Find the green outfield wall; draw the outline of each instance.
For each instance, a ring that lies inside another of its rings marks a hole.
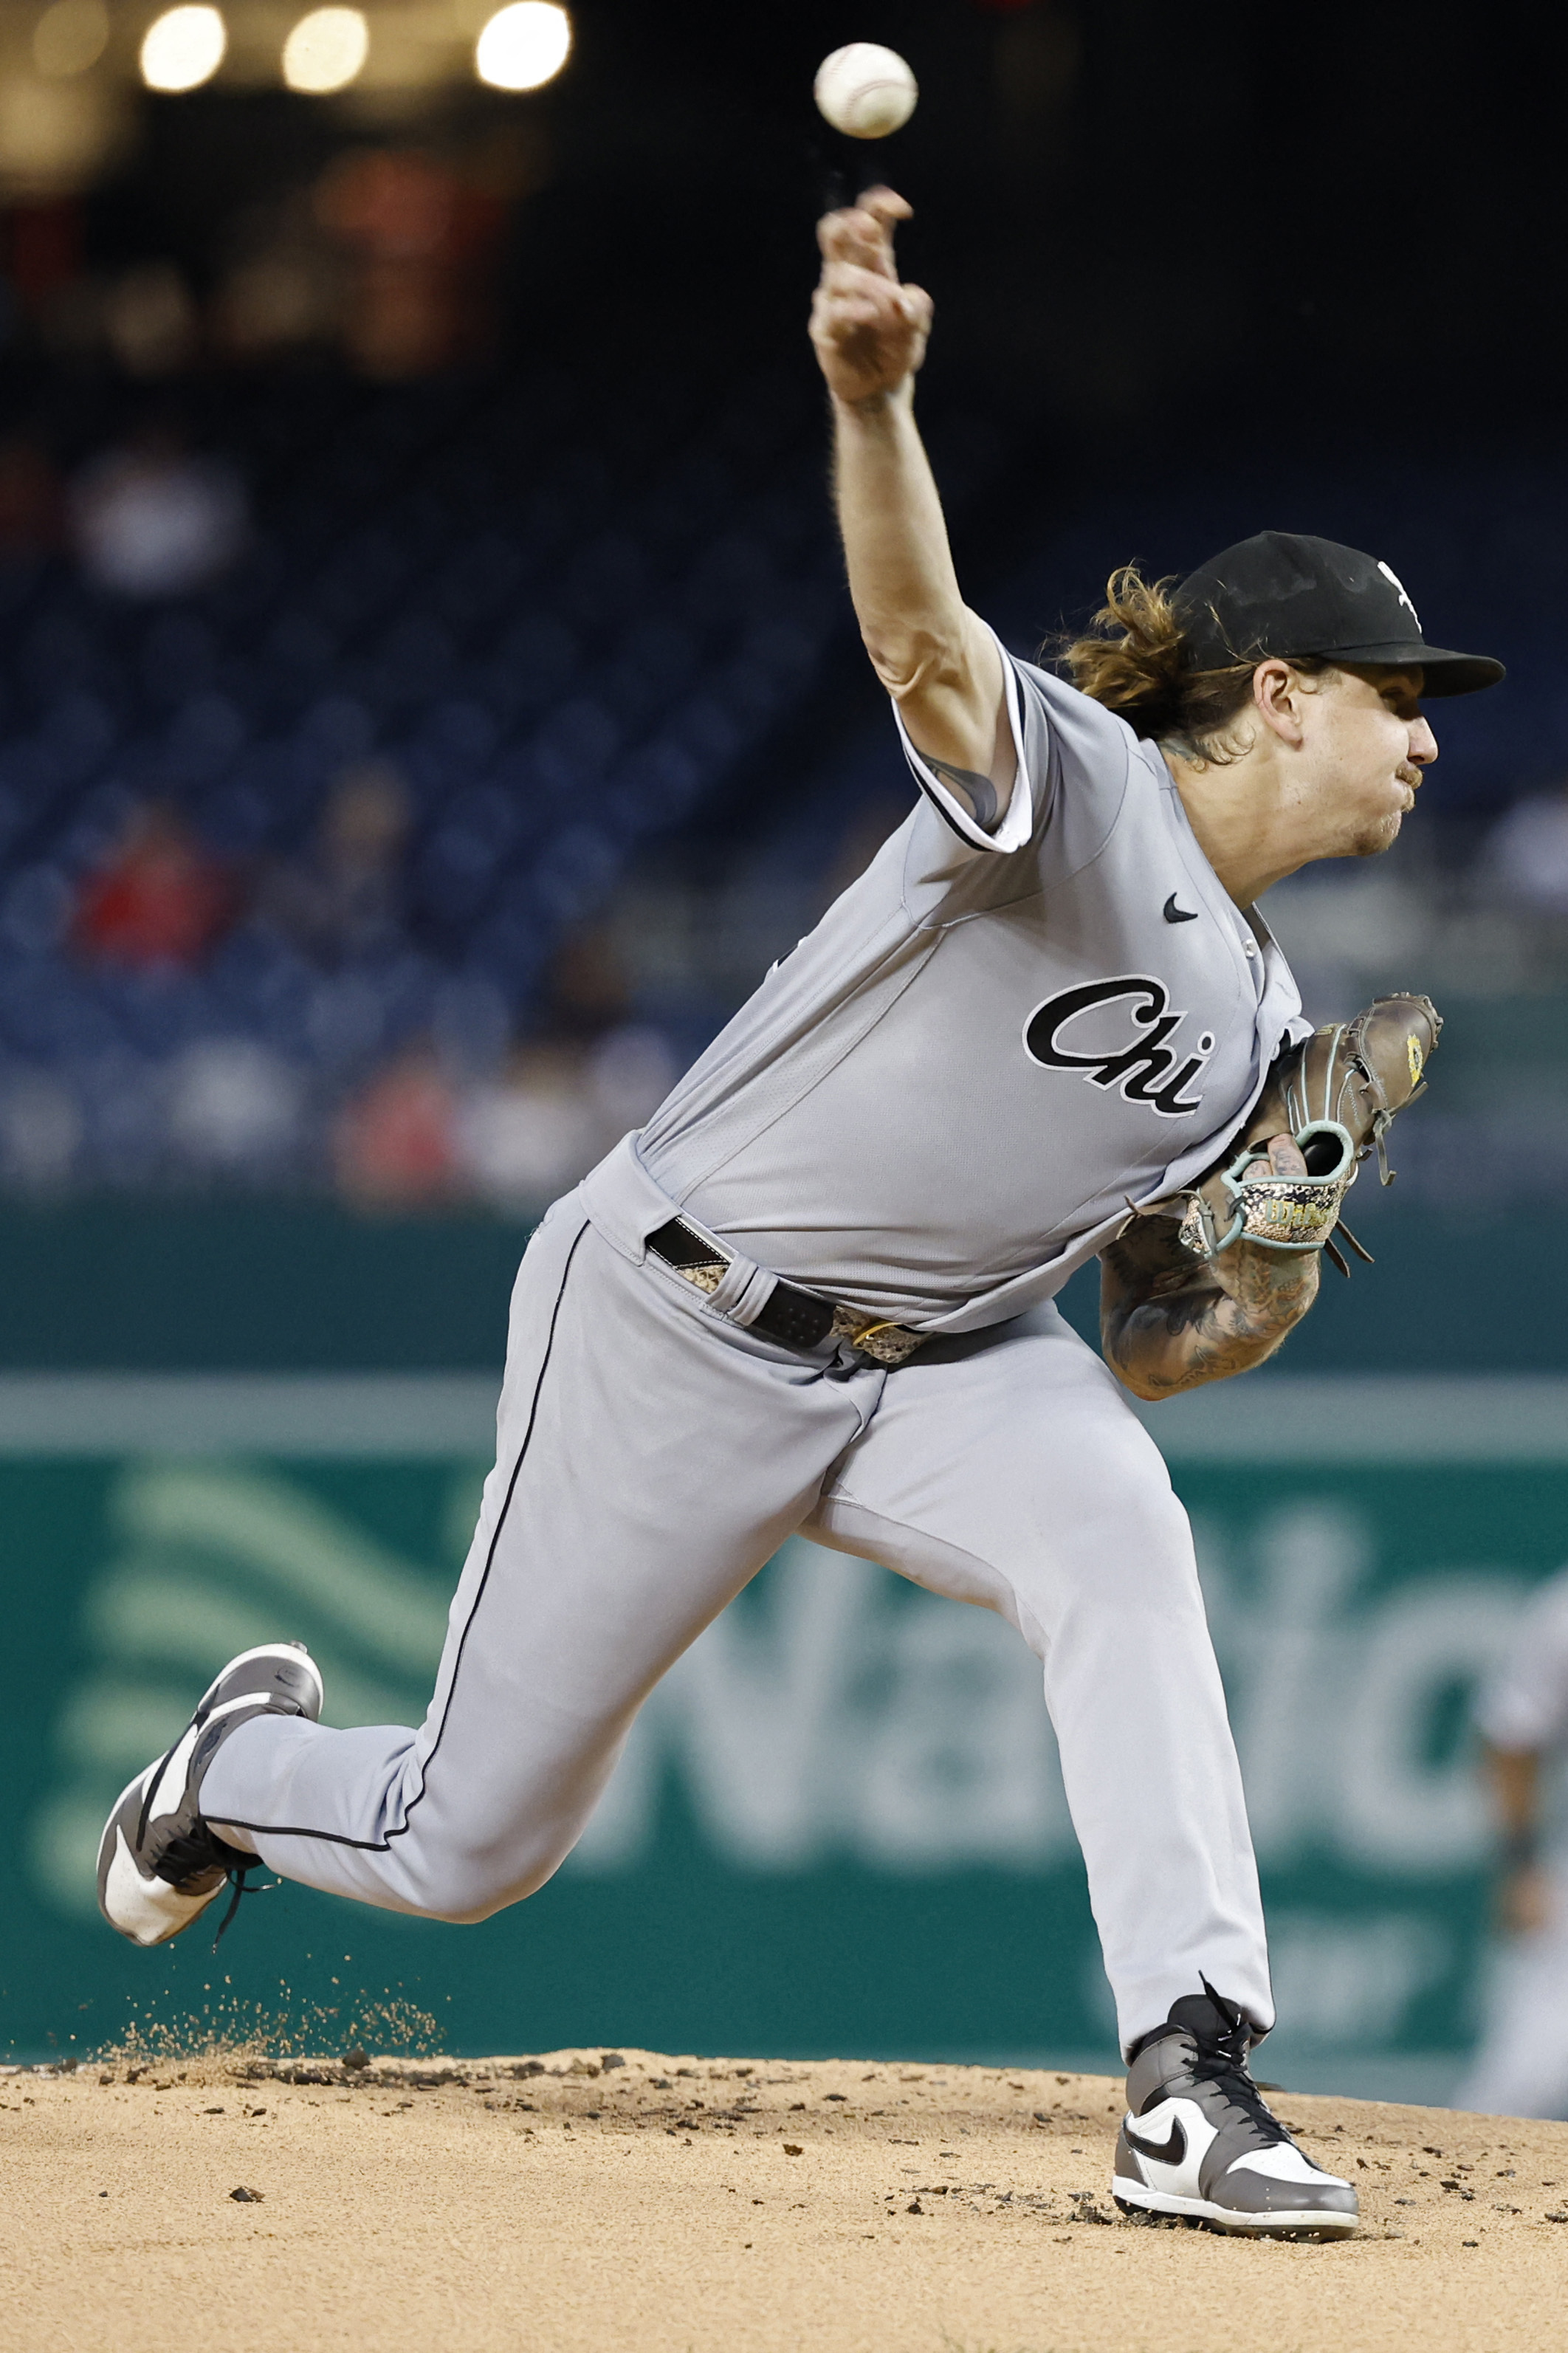
[[[0,1215],[0,1366],[19,1369],[440,1370],[499,1368],[505,1345],[507,1296],[530,1226],[487,1216],[366,1219],[317,1201],[128,1199],[6,1207]],[[1326,1272],[1320,1303],[1287,1345],[1290,1370],[1555,1371],[1568,1367],[1568,1253],[1542,1250],[1541,1224],[1478,1216],[1438,1218],[1363,1178],[1353,1200],[1355,1226],[1378,1259],[1348,1283]],[[1065,1303],[1081,1329],[1093,1326],[1094,1270],[1075,1278]]]
[[[1002,1622],[799,1541],[789,1546],[654,1695],[590,1834],[558,1877],[528,1905],[475,1929],[409,1922],[288,1886],[249,1900],[216,1960],[205,1940],[141,1955],[113,1938],[92,1912],[91,1856],[104,1810],[125,1778],[172,1736],[210,1670],[232,1651],[280,1630],[308,1640],[327,1671],[329,1722],[415,1721],[422,1710],[490,1444],[494,1371],[88,1373],[31,1369],[0,1376],[0,1577],[10,1682],[1,1723],[8,1926],[0,1973],[0,2041],[19,2056],[87,2052],[148,2012],[176,2020],[225,1999],[296,2014],[315,2005],[347,2041],[388,1992],[434,2015],[444,2047],[471,2051],[623,2041],[676,2049],[1110,2058],[1110,2010],[1032,1658]],[[1488,1844],[1467,1724],[1468,1698],[1532,1585],[1568,1556],[1568,1380],[1555,1375],[1267,1372],[1151,1412],[1198,1533],[1204,1577],[1240,1743],[1270,1914],[1282,2018],[1267,2072],[1293,2084],[1443,2094],[1470,2036],[1486,1913]]]

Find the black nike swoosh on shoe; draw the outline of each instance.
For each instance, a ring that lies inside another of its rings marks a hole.
[[[1168,2139],[1163,2144],[1143,2140],[1128,2125],[1122,2127],[1130,2145],[1135,2151],[1163,2164],[1174,2166],[1183,2163],[1187,2150],[1184,2132],[1180,2121],[1173,2121]]]
[[[1197,920],[1197,911],[1189,911],[1178,908],[1176,895],[1173,892],[1165,902],[1163,913],[1165,922],[1172,923]]]

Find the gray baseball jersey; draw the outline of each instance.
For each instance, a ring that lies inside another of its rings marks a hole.
[[[704,1226],[773,1271],[874,1314],[930,1329],[974,1330],[1046,1300],[1113,1235],[1128,1208],[1173,1191],[1208,1166],[1250,1110],[1281,1041],[1305,1034],[1298,989],[1265,923],[1231,902],[1194,838],[1164,759],[1114,714],[1047,673],[1003,655],[1019,773],[1006,816],[993,835],[977,824],[904,739],[922,797],[908,820],[700,1058],[643,1131],[639,1151],[658,1185]]]

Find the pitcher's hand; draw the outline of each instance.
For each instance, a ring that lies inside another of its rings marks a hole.
[[[1248,1328],[1258,1335],[1273,1331],[1282,1336],[1307,1311],[1317,1295],[1321,1268],[1318,1251],[1282,1251],[1242,1238],[1206,1264],[1205,1277],[1226,1293]],[[1279,1134],[1268,1140],[1267,1148],[1272,1176],[1283,1178],[1304,1177],[1309,1174],[1304,1157],[1291,1135]]]
[[[823,265],[812,308],[809,330],[822,372],[834,396],[846,404],[858,405],[897,388],[914,375],[923,361],[932,314],[931,298],[919,287],[900,284],[893,255],[893,225],[911,216],[910,204],[891,190],[881,186],[860,195],[855,206],[826,215],[817,226]]]

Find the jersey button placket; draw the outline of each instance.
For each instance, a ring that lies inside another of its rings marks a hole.
[[[1252,984],[1256,999],[1260,1002],[1264,994],[1264,963],[1258,941],[1249,929],[1244,926],[1241,934],[1241,943],[1247,973]]]

